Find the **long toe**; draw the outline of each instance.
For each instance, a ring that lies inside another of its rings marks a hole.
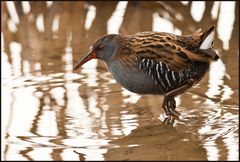
[[[174,109],[172,108],[168,109],[170,110],[170,114],[168,115],[175,117],[177,117],[177,119],[180,115],[180,113]]]

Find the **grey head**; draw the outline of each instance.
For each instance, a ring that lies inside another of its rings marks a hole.
[[[120,35],[116,34],[108,34],[98,39],[93,45],[90,52],[87,53],[76,65],[73,70],[75,71],[76,70],[80,67],[85,63],[95,58],[100,59],[106,62],[107,63],[113,59],[117,54],[119,49],[119,41]]]
[[[93,50],[96,54],[96,58],[103,60],[103,61],[107,62],[114,58],[116,55],[118,51],[119,43],[119,35],[115,34],[110,34],[102,37],[95,42],[92,48],[92,52]]]

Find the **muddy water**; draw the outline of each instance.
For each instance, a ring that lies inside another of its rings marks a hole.
[[[10,3],[2,2],[1,63],[2,70],[1,81],[2,94],[1,98],[2,128],[1,160],[8,160],[239,160],[239,87],[238,83],[239,33],[239,9],[234,2],[209,2],[204,3],[156,2],[110,2],[106,3],[100,2],[89,3],[85,2],[58,2],[50,3],[40,2]],[[212,24],[216,24],[217,28],[214,47],[221,56],[220,60],[212,64],[209,73],[192,89],[176,98],[178,110],[181,114],[182,121],[173,121],[167,124],[164,121],[165,117],[161,106],[162,96],[141,96],[130,92],[120,87],[112,77],[102,62],[92,61],[84,65],[78,73],[73,73],[72,69],[74,65],[87,51],[96,38],[107,33],[116,33],[129,34],[148,30],[163,31],[178,34],[188,34],[200,28],[205,29]]]

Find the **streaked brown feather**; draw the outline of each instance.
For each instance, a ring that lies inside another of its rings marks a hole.
[[[201,43],[214,29],[214,25],[210,29],[203,33],[200,33],[200,31],[196,31],[196,32],[190,35],[182,36],[161,32],[144,32],[129,36],[123,38],[121,43],[124,48],[119,51],[123,51],[120,56],[121,57],[132,55],[135,57],[140,58],[151,59],[165,63],[169,69],[176,71],[182,71],[188,68],[194,61],[205,62],[209,62],[214,60],[217,54],[211,49],[207,50],[203,50],[199,49]]]

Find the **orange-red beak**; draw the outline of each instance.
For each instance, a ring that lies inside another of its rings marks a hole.
[[[76,64],[73,70],[74,71],[75,71],[79,68],[84,64],[92,59],[96,58],[96,53],[91,51],[87,54],[87,55]]]

